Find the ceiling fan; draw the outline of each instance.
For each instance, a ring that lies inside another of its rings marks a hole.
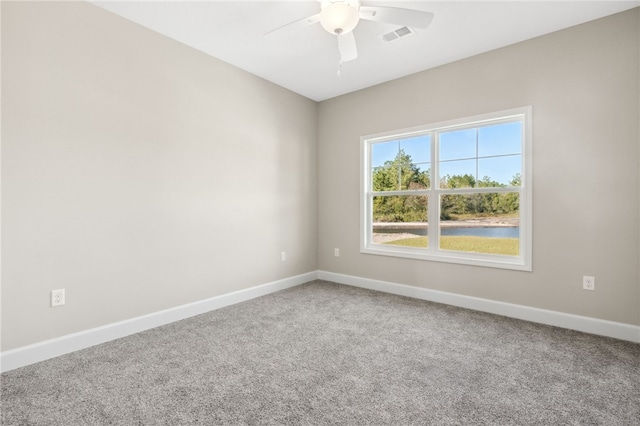
[[[265,34],[266,37],[282,36],[319,22],[325,30],[337,37],[339,51],[342,62],[350,61],[357,58],[357,50],[353,31],[361,19],[387,23],[414,28],[426,28],[431,22],[433,18],[433,13],[418,10],[381,6],[363,6],[359,0],[318,0],[321,7],[320,13],[286,24]]]

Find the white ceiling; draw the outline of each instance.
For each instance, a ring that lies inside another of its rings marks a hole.
[[[344,63],[338,77],[339,55],[335,36],[328,33],[318,24],[301,29],[292,36],[275,39],[265,38],[264,34],[287,23],[318,13],[321,5],[312,0],[266,1],[96,1],[91,2],[105,9],[316,101],[320,101],[521,41],[639,6],[640,0],[626,1],[524,1],[520,0],[502,1],[362,1],[364,5],[401,7],[432,12],[435,16],[430,26],[423,30],[416,30],[416,34],[391,42],[383,42],[379,36],[399,27],[377,22],[361,21],[354,31],[359,55],[356,60]]]

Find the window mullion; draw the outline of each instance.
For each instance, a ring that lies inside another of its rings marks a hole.
[[[439,244],[439,222],[440,208],[439,191],[440,187],[439,166],[439,132],[434,131],[432,135],[431,156],[432,172],[430,189],[430,193],[428,197],[429,202],[428,217],[428,236],[429,238],[428,251],[435,253]]]
[[[420,190],[413,190],[391,191],[370,191],[367,195],[372,197],[375,196],[395,196],[428,195],[430,190],[422,189]]]
[[[479,179],[480,181],[479,170],[479,130],[476,126],[475,131],[475,154],[476,152],[475,159],[475,174],[476,186]]]
[[[517,192],[521,192],[522,187],[518,186],[510,186],[506,187],[479,187],[471,188],[473,187],[465,188],[442,189],[438,191],[441,194],[445,194],[450,195],[472,193],[502,193]]]

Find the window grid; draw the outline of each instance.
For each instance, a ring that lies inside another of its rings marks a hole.
[[[509,111],[514,115],[500,117],[500,113],[492,114],[493,118],[446,126],[439,128],[435,126],[428,130],[411,131],[386,137],[362,138],[367,171],[363,188],[365,188],[363,203],[364,225],[361,232],[361,251],[374,254],[394,255],[403,257],[420,258],[514,269],[531,270],[530,203],[530,188],[523,185],[529,184],[530,166],[530,124],[531,107]],[[514,193],[518,195],[520,209],[518,214],[520,228],[518,256],[489,255],[484,253],[455,252],[439,249],[440,239],[442,195],[487,194],[491,193],[502,194]],[[373,198],[381,196],[426,196],[429,202],[427,223],[431,225],[428,234],[429,243],[427,248],[398,247],[384,246],[373,242]],[[373,146],[378,143],[396,142],[400,153],[403,139],[413,138],[417,136],[429,136],[431,156],[432,161],[412,164],[416,166],[427,165],[429,187],[422,189],[402,189],[402,169],[398,165],[398,191],[373,191],[374,172],[384,166],[372,167]],[[485,159],[516,157],[520,157],[520,186],[506,185],[498,182],[501,186],[480,186],[456,188],[441,187],[443,176],[440,176],[440,164],[464,160],[475,160],[475,184],[479,184],[480,160]],[[500,124],[517,122],[522,124],[521,152],[511,152],[480,156],[479,129]],[[473,128],[475,135],[475,157],[468,157],[440,160],[440,135],[445,132]]]

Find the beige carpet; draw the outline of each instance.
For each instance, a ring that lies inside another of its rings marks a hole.
[[[317,281],[3,374],[1,383],[2,425],[210,425],[216,424],[367,425],[640,425],[640,345],[332,283]]]

